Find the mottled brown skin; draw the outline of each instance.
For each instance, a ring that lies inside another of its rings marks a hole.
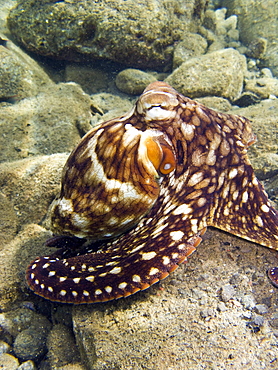
[[[247,156],[247,149],[255,140],[249,121],[245,118],[217,112],[181,95],[164,82],[155,82],[148,86],[137,102],[133,110],[125,116],[104,123],[90,131],[71,154],[64,169],[61,194],[54,203],[52,211],[53,232],[61,234],[93,239],[89,250],[86,246],[77,252],[63,248],[50,256],[37,258],[27,269],[27,282],[35,293],[50,300],[69,303],[90,303],[110,300],[126,296],[146,288],[165,277],[190,255],[201,241],[201,235],[209,225],[270,248],[278,249],[278,213],[271,205],[263,188],[256,178]]]

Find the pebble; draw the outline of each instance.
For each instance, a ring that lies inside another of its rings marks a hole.
[[[268,309],[266,305],[264,304],[257,304],[254,309],[256,313],[261,314],[266,314],[268,311]]]
[[[19,361],[13,356],[9,354],[5,353],[0,356],[0,369],[3,370],[17,370],[19,365]]]
[[[47,351],[46,343],[48,331],[41,327],[32,326],[24,330],[18,334],[14,342],[13,350],[16,356],[20,359],[24,361],[29,360],[40,360]]]
[[[265,320],[263,316],[255,314],[252,315],[252,320],[255,325],[260,327],[261,326],[263,325]]]
[[[51,324],[47,319],[47,318],[41,315],[34,312],[34,311],[24,307],[18,309],[0,314],[0,326],[14,337],[16,337],[19,333],[28,328],[32,325],[36,328],[41,328],[50,330]]]
[[[11,349],[10,345],[2,340],[0,340],[0,355],[4,354],[2,353],[7,353],[11,351]]]
[[[36,367],[33,361],[29,360],[24,362],[18,367],[18,369],[16,370],[36,370]]]
[[[234,287],[232,285],[228,284],[226,285],[224,285],[221,289],[220,297],[223,302],[227,302],[232,298],[233,298],[236,292]]]
[[[148,85],[151,83],[156,81],[156,78],[152,75],[143,71],[136,69],[129,68],[122,71],[116,76],[116,78],[115,82],[118,89],[123,92],[129,94],[133,95],[137,95],[141,94],[146,87]]]
[[[224,302],[219,302],[217,306],[217,310],[221,312],[223,312],[227,311],[227,308]]]
[[[256,303],[254,297],[252,295],[246,294],[248,295],[243,296],[241,300],[242,305],[246,308],[246,309],[251,310],[255,307]]]

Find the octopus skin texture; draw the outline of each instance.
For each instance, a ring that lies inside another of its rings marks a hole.
[[[87,133],[70,155],[63,170],[61,192],[52,205],[52,226],[54,235],[61,235],[48,244],[63,246],[51,255],[35,259],[28,267],[26,277],[30,288],[37,294],[49,300],[75,304],[101,302],[128,296],[153,284],[164,278],[193,253],[207,227],[212,226],[270,248],[278,249],[278,213],[272,206],[262,186],[255,176],[247,155],[248,148],[256,139],[252,132],[249,120],[243,117],[217,112],[180,94],[167,84],[158,81],[149,85],[138,99],[131,112],[118,118],[102,123]]]

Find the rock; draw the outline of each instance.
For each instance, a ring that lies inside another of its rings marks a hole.
[[[63,167],[69,154],[54,154],[49,156],[41,156],[28,158],[21,160],[8,163],[2,163],[0,166],[0,184],[2,192],[11,203],[6,203],[7,206],[11,206],[16,213],[16,223],[21,226],[25,224],[41,221],[45,215],[50,204],[59,191],[62,172]],[[7,212],[3,209],[3,215]]]
[[[123,98],[113,94],[107,93],[101,93],[92,95],[92,100],[94,105],[98,106],[100,111],[102,111],[102,114],[95,114],[92,120],[92,125],[94,126],[99,123],[110,119],[114,119],[115,117],[119,117],[132,109],[133,104],[130,100]]]
[[[232,285],[228,284],[226,285],[224,285],[221,289],[221,299],[223,302],[227,302],[234,297],[236,292],[234,287]]]
[[[208,96],[218,96],[226,98],[232,101],[238,98],[242,92],[244,76],[247,70],[245,57],[237,52],[237,51],[231,48],[213,52],[208,54],[193,58],[185,62],[164,80],[184,95],[192,98]]]
[[[132,95],[140,95],[147,86],[151,83],[157,80],[156,79],[153,75],[152,75],[143,71],[135,69],[126,69],[117,74],[115,82],[118,89],[123,92]]]
[[[241,300],[242,305],[247,309],[252,310],[254,308],[256,304],[254,296],[250,294],[247,294],[243,296]]]
[[[1,108],[0,126],[2,134],[0,138],[0,147],[6,148],[0,153],[0,161],[10,161],[27,157],[32,155],[47,154],[70,151],[77,144],[80,139],[80,131],[87,131],[90,126],[91,112],[91,107],[92,103],[89,96],[84,93],[78,85],[72,83],[52,85],[35,97],[26,98],[16,104],[3,106]]]
[[[145,291],[136,294],[127,298],[102,304],[74,306],[73,311],[74,332],[83,360],[91,370],[118,369],[143,369],[162,370],[196,369],[196,363],[209,364],[221,368],[233,367],[237,369],[249,368],[260,370],[263,361],[268,367],[276,356],[276,351],[273,347],[277,340],[269,327],[266,318],[263,328],[255,335],[247,326],[244,317],[245,308],[233,301],[227,302],[224,309],[217,310],[220,302],[217,291],[227,284],[236,271],[240,271],[240,275],[249,273],[249,265],[256,266],[256,271],[265,271],[264,266],[269,264],[269,259],[276,260],[272,252],[253,244],[214,230],[208,231],[202,245],[190,259],[186,265],[182,265],[166,279]],[[267,277],[263,274],[263,281],[256,285],[256,280],[252,280],[255,288],[254,296],[261,300],[270,295],[275,303],[277,293],[269,293]],[[242,254],[240,249],[235,248],[230,251],[231,257],[224,248],[219,247],[219,242],[224,237],[226,242],[232,242],[234,246],[250,245],[250,253]],[[237,286],[237,294],[245,295],[250,293],[250,284],[244,283]],[[207,295],[207,306],[201,305],[203,294]],[[196,288],[203,281],[206,292]],[[276,308],[274,303],[270,311],[275,312]],[[202,321],[200,315],[206,316]],[[250,279],[256,274],[252,272]]]
[[[29,360],[34,360],[38,361],[46,354],[47,350],[46,342],[48,330],[40,326],[38,327],[33,325],[30,327],[20,332],[15,339],[13,347],[14,352],[18,358],[24,361]]]
[[[18,367],[18,369],[16,370],[36,370],[36,367],[33,361],[29,360],[24,362]]]
[[[262,155],[264,158],[268,155],[273,156],[270,153],[276,154],[278,151],[278,142],[272,138],[278,137],[278,124],[277,120],[278,110],[278,99],[270,100],[264,100],[257,104],[244,108],[234,109],[228,113],[244,116],[248,118],[252,121],[252,128],[257,137],[257,142],[248,149],[248,154],[251,159],[252,165],[256,172],[262,170],[265,172],[269,169],[262,169],[261,164],[264,162],[259,159]],[[270,158],[268,162],[270,163],[273,160]]]
[[[106,0],[99,2],[89,2],[84,0],[77,2],[37,2],[22,0],[11,10],[8,19],[8,25],[13,35],[19,43],[32,51],[40,54],[57,58],[78,61],[82,60],[109,59],[136,68],[150,68],[169,69],[171,65],[174,43],[180,39],[185,32],[189,31],[193,32],[197,30],[207,4],[206,0],[188,0],[185,4],[180,0],[160,1],[156,0],[152,1],[146,0],[137,3],[132,0],[121,1],[115,0]]]
[[[106,91],[109,86],[111,78],[109,78],[109,74],[103,69],[95,68],[90,65],[85,64],[85,65],[78,63],[67,63],[65,70],[65,81],[78,83],[81,86],[85,93],[90,94],[94,94]]]
[[[69,154],[57,154],[50,156],[45,156],[30,158],[0,165],[0,182],[3,195],[11,201],[2,204],[8,209],[2,208],[3,219],[9,216],[9,209],[14,210],[13,218],[10,223],[15,222],[19,230],[17,235],[11,241],[11,229],[6,227],[1,231],[6,232],[1,238],[8,241],[3,245],[0,251],[1,268],[0,271],[0,291],[1,299],[0,304],[2,308],[19,298],[22,290],[26,289],[25,282],[25,271],[28,263],[37,256],[52,250],[45,247],[43,242],[53,234],[40,226],[31,223],[41,221],[45,218],[49,206],[59,190],[62,169]]]
[[[261,64],[271,69],[273,74],[278,77],[278,45],[277,41],[278,27],[277,16],[278,18],[278,9],[276,0],[267,0],[262,3],[260,0],[222,0],[222,6],[228,7],[228,14],[238,15],[238,28],[240,32],[240,37],[243,43],[247,46],[257,43],[260,38],[263,38],[267,40],[267,48],[264,55],[260,55],[261,59]]]
[[[232,109],[232,107],[231,103],[227,99],[219,97],[205,97],[201,98],[198,98],[195,100],[206,106],[212,109],[217,110],[221,112],[227,112]]]
[[[17,337],[19,333],[20,333],[24,330],[26,330],[32,326],[46,330],[44,331],[49,331],[51,327],[50,322],[44,316],[26,308],[20,308],[6,312],[0,313],[0,324],[3,329],[9,333],[14,337]]]
[[[2,340],[0,340],[0,355],[2,355],[2,354],[11,352],[11,348],[10,345]]]
[[[259,155],[253,160],[255,171],[256,169],[256,176],[261,180],[265,180],[270,178],[278,174],[278,154],[274,153],[263,153]]]
[[[268,311],[268,309],[266,305],[264,304],[256,304],[255,308],[254,309],[256,313],[261,314],[259,315],[266,314]]]
[[[8,198],[7,196],[2,193],[0,193],[0,207],[2,211],[1,210],[0,217],[0,250],[8,243],[9,243],[16,234],[17,232],[17,225],[18,227],[17,221],[18,221],[16,213],[13,207],[12,203]]]
[[[65,366],[71,363],[80,363],[80,358],[79,353],[76,346],[74,337],[72,331],[68,328],[62,324],[54,325],[54,326],[48,336],[47,342],[48,352],[47,356],[52,368],[57,368]]]
[[[208,44],[205,38],[198,34],[191,33],[187,33],[183,36],[182,40],[178,42],[174,49],[173,60],[173,69],[175,69],[181,65],[184,62],[190,59],[191,58],[199,56],[205,54]]]
[[[0,356],[0,366],[1,370],[18,370],[19,363],[18,359],[11,355],[6,353],[5,353]]]
[[[0,97],[1,101],[9,101],[9,99],[13,98],[18,101],[24,98],[34,96],[44,89],[46,85],[48,86],[55,85],[41,67],[31,58],[12,42],[3,35],[0,34],[0,38],[7,41],[1,43],[0,48],[0,58],[1,62],[0,67]]]
[[[26,308],[21,308],[7,312],[1,314],[0,321],[1,327],[12,335],[15,339],[13,346],[13,352],[22,360],[38,360],[46,351],[46,336],[51,327],[51,323],[43,316],[32,311]]]
[[[25,274],[28,263],[37,256],[43,253],[49,253],[53,251],[44,246],[44,243],[52,234],[40,226],[34,224],[30,224],[22,229],[15,238],[0,251],[1,268],[0,271],[0,294],[1,298],[0,303],[0,309],[6,310],[11,308],[11,304],[17,300],[24,300],[23,291],[26,291]]]
[[[256,94],[250,91],[244,91],[239,98],[234,101],[234,104],[240,107],[245,107],[253,105],[259,103],[261,100],[261,98]]]
[[[247,80],[245,86],[245,90],[247,91],[251,91],[262,99],[266,99],[270,97],[271,95],[273,96],[277,96],[278,98],[278,78],[269,78],[266,77],[262,78]]]

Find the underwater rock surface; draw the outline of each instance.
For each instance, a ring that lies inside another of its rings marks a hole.
[[[116,0],[65,2],[50,2],[25,0],[18,2],[17,6],[11,10],[8,20],[8,25],[13,35],[19,43],[28,49],[42,55],[63,59],[77,61],[84,60],[107,59],[135,67],[149,67],[163,69],[169,69],[171,65],[174,43],[180,40],[183,34],[189,30],[193,32],[200,24],[200,20],[204,14],[207,2],[203,0],[191,0],[184,2],[180,0],[163,1],[155,0],[144,0],[137,3],[131,0],[122,1]]]

